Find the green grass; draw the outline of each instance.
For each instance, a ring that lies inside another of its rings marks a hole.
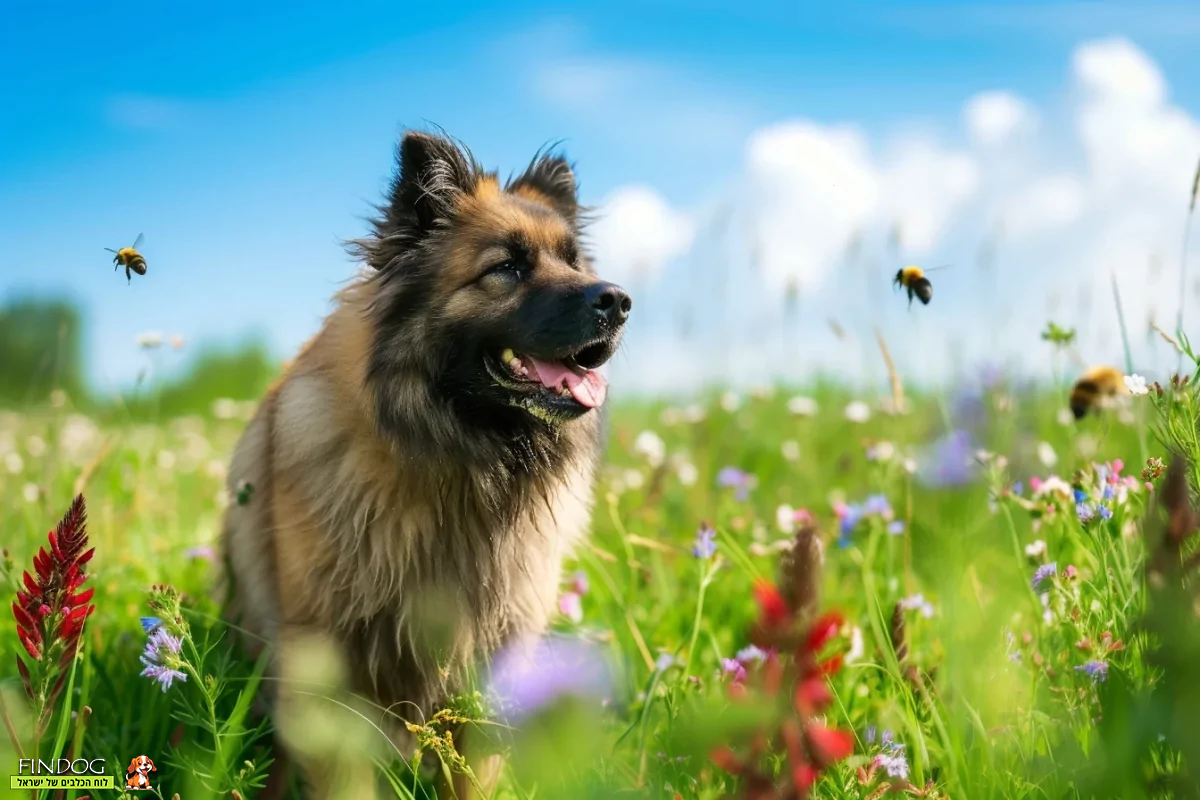
[[[1108,504],[1114,516],[1081,524],[1072,498],[1034,497],[1030,479],[1057,474],[1069,483],[1094,481],[1093,463],[1124,459],[1126,475],[1138,476],[1155,412],[1150,398],[1134,398],[1133,409],[1065,425],[1060,418],[1065,398],[1000,384],[967,397],[912,397],[909,414],[887,415],[873,401],[870,419],[853,423],[842,412],[853,398],[827,386],[815,391],[816,414],[789,414],[790,391],[703,398],[690,405],[628,404],[614,410],[609,451],[597,490],[592,536],[564,577],[564,593],[577,568],[589,578],[579,624],[560,617],[554,627],[590,641],[610,662],[614,685],[606,698],[559,703],[512,730],[491,725],[512,755],[500,795],[508,797],[721,797],[738,792],[738,783],[708,761],[716,743],[739,744],[752,709],[729,704],[720,662],[746,646],[758,611],[752,589],[757,578],[774,581],[793,534],[778,525],[780,505],[810,510],[825,552],[819,579],[821,608],[841,610],[848,624],[830,650],[854,651],[832,681],[826,723],[854,733],[854,755],[826,770],[816,790],[820,797],[875,797],[884,775],[859,778],[881,749],[867,741],[868,729],[889,730],[903,744],[914,787],[934,786],[930,797],[1187,796],[1200,764],[1187,765],[1159,686],[1174,687],[1166,705],[1195,710],[1198,700],[1161,657],[1163,639],[1144,623],[1147,601],[1143,520],[1149,495],[1139,479]],[[39,754],[102,757],[123,786],[125,764],[142,752],[158,762],[158,793],[191,798],[255,794],[269,769],[269,728],[252,703],[262,667],[243,656],[209,596],[214,569],[202,548],[215,545],[224,504],[224,466],[244,420],[197,415],[149,425],[131,414],[101,427],[66,407],[0,415],[0,517],[10,594],[84,477],[94,561],[89,566],[96,610]],[[428,797],[428,782],[405,767],[374,729],[380,712],[347,697],[315,702],[299,712],[311,745],[348,763],[370,759],[384,766],[383,789],[400,797]],[[172,615],[173,594],[147,594],[153,584],[168,584],[182,594],[182,611],[172,630],[184,636],[188,679],[165,692],[139,673],[146,639],[138,617]],[[970,430],[974,478],[961,486],[926,487],[911,470],[952,427]],[[28,708],[10,652],[21,650],[11,623],[0,630],[2,695],[27,757],[33,748]],[[837,503],[860,504],[872,495],[883,495],[905,531],[890,534],[886,519],[869,515],[840,543]],[[907,656],[900,661],[890,633],[896,603],[920,593],[934,612],[903,611]],[[456,768],[455,751],[437,719],[418,729],[422,746]],[[693,540],[703,521],[716,528],[717,553],[710,561],[692,556]],[[743,498],[717,481],[726,466],[752,474],[754,485]],[[1037,565],[1055,561],[1060,576],[1034,592],[1030,580]],[[1100,683],[1075,668],[1097,658],[1108,663],[1108,679]],[[455,706],[460,718],[480,718],[479,697],[465,696]],[[8,737],[0,737],[0,764],[15,774],[16,753]],[[1006,493],[1017,480],[1025,484],[1019,498]],[[1164,446],[1151,443],[1149,455],[1166,457]],[[336,670],[314,656],[313,671]],[[1040,539],[1046,555],[1025,552]]]

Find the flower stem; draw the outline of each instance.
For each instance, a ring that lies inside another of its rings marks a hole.
[[[4,699],[3,692],[0,692],[0,716],[3,720],[7,732],[19,758],[24,758],[24,752],[13,722]]]

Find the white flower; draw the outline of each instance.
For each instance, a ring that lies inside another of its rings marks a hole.
[[[1078,453],[1082,458],[1089,459],[1095,456],[1098,451],[1099,447],[1098,441],[1093,437],[1087,434],[1082,434],[1078,436],[1076,443]]]
[[[24,467],[24,461],[17,452],[8,452],[4,458],[4,462],[7,469],[10,473],[15,475],[21,473]]]
[[[692,486],[698,481],[698,470],[696,466],[689,461],[683,461],[677,465],[677,477],[681,484],[685,486]]]
[[[1058,459],[1057,455],[1053,448],[1048,442],[1042,441],[1037,445],[1036,452],[1038,460],[1047,468],[1052,468],[1057,463]]]
[[[816,414],[818,409],[817,403],[813,398],[804,396],[794,396],[787,401],[787,408],[790,413],[797,416],[812,416]]]
[[[22,495],[25,501],[29,503],[33,503],[37,501],[40,495],[40,489],[35,483],[27,483],[23,486]]]
[[[888,462],[894,457],[896,451],[894,444],[889,441],[879,441],[867,448],[866,453],[866,457],[868,461]]]
[[[794,440],[789,439],[781,442],[781,453],[784,458],[789,461],[795,461],[799,459],[800,455],[800,448],[798,443]]]
[[[663,463],[666,453],[666,446],[662,439],[654,432],[650,430],[644,430],[635,439],[633,448],[636,453],[644,457],[647,462],[651,467],[656,468]]]
[[[644,484],[644,475],[639,470],[631,469],[626,469],[623,474],[623,481],[626,487],[633,490],[640,489]]]
[[[1033,493],[1035,497],[1040,497],[1049,494],[1057,494],[1063,497],[1071,497],[1073,493],[1072,487],[1062,479],[1055,475],[1051,475],[1045,480],[1040,485]]]
[[[861,629],[854,625],[850,632],[850,646],[849,651],[844,655],[844,664],[852,664],[858,661],[863,655],[865,651],[863,636]]]
[[[660,423],[666,427],[672,427],[678,424],[682,421],[682,415],[680,411],[674,407],[668,406],[662,410],[659,417]]]
[[[693,404],[684,408],[682,416],[684,421],[695,424],[701,422],[705,419],[706,415],[704,408],[698,404]]]
[[[917,471],[918,465],[915,459],[907,456],[904,460],[903,464],[905,471],[909,474],[913,474]]]
[[[1063,426],[1069,426],[1073,424],[1074,420],[1074,415],[1068,408],[1060,408],[1057,413],[1056,418],[1058,423]]]
[[[730,413],[735,411],[741,406],[741,399],[736,393],[730,392],[724,392],[720,399],[720,404],[723,410]]]
[[[864,402],[856,400],[847,405],[844,411],[844,415],[847,420],[857,423],[864,423],[869,419],[871,414],[869,406]]]
[[[1037,558],[1045,554],[1047,547],[1045,542],[1039,539],[1030,544],[1025,547],[1025,551],[1026,555],[1032,558]]]
[[[146,331],[136,335],[135,342],[138,346],[144,349],[155,349],[161,346],[163,342],[163,334],[158,331]]]
[[[1130,393],[1136,396],[1148,394],[1149,390],[1146,383],[1146,379],[1142,376],[1135,374],[1124,376],[1124,382]]]
[[[166,450],[160,450],[157,456],[157,465],[160,470],[167,471],[174,469],[176,462],[176,456],[172,451]]]
[[[782,532],[791,534],[795,532],[795,511],[793,507],[788,504],[780,504],[776,510],[776,519],[777,525]]]
[[[225,420],[234,419],[238,413],[238,405],[236,401],[228,398],[219,398],[213,402],[212,409],[212,415],[218,419]]]
[[[26,447],[30,455],[35,458],[39,458],[44,455],[47,449],[46,442],[40,437],[35,435],[28,438],[26,443]]]

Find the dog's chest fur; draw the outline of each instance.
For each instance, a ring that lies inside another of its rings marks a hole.
[[[274,641],[282,628],[330,633],[341,647],[358,687],[382,706],[411,702],[425,714],[453,689],[468,664],[495,651],[509,639],[542,631],[554,606],[563,559],[582,536],[590,516],[593,448],[583,447],[553,475],[520,476],[490,464],[431,463],[399,454],[372,424],[369,399],[363,395],[360,364],[344,355],[363,351],[357,340],[365,334],[351,317],[335,315],[268,398],[240,441],[229,476],[232,491],[243,479],[265,490],[246,506],[230,508],[226,535],[231,567],[237,578],[236,605],[251,630]],[[497,497],[508,501],[498,515]]]

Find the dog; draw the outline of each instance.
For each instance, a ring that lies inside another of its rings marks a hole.
[[[222,538],[228,582],[227,613],[250,634],[246,641],[272,644],[272,670],[288,663],[289,644],[314,631],[333,640],[357,679],[353,688],[381,707],[403,709],[408,720],[425,718],[462,684],[466,671],[506,645],[542,633],[554,608],[562,564],[585,535],[591,516],[593,475],[601,453],[606,382],[598,373],[621,341],[633,301],[621,287],[598,279],[581,239],[585,219],[572,166],[559,154],[541,150],[521,174],[504,182],[481,167],[465,146],[440,134],[410,131],[399,142],[395,175],[369,235],[349,247],[365,264],[364,273],[336,296],[336,307],[266,395],[236,447],[229,472],[230,496],[245,481],[256,488],[249,502],[228,507]],[[285,685],[272,704],[287,702]]]
[[[149,772],[157,771],[153,761],[145,755],[139,755],[131,760],[130,764],[127,768],[126,788],[132,790],[148,790],[153,788],[148,777]]]

